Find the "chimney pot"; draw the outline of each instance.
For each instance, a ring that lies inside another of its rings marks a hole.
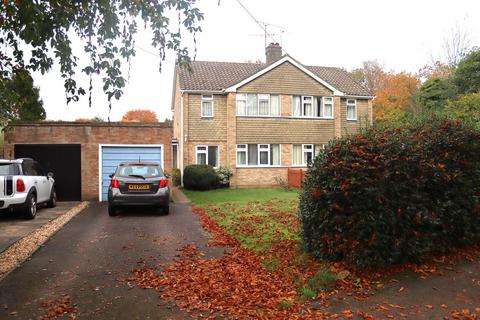
[[[266,63],[269,64],[270,64],[278,60],[282,57],[282,47],[278,44],[280,43],[270,43],[266,48],[265,52],[266,56]]]

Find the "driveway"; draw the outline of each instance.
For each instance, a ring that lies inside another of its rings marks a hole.
[[[63,310],[74,314],[79,319],[182,319],[187,316],[170,305],[166,305],[159,299],[157,291],[139,289],[126,280],[130,275],[131,270],[143,264],[158,264],[170,262],[183,245],[195,242],[201,246],[207,243],[208,239],[202,231],[197,218],[186,204],[171,204],[171,215],[157,215],[146,209],[123,212],[117,217],[109,217],[105,203],[93,203],[84,212],[74,218],[26,262],[0,282],[0,319],[29,319],[48,318],[48,311]]]
[[[24,237],[42,226],[52,220],[55,219],[80,203],[81,202],[58,202],[56,207],[54,208],[39,207],[38,209],[36,218],[31,220],[24,219],[19,213],[4,211],[0,213],[0,252],[4,251],[8,247],[18,240]]]

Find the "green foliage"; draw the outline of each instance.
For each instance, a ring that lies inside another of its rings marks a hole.
[[[454,76],[454,82],[460,94],[472,93],[476,93],[480,92],[480,50],[474,51],[468,55],[459,63]]]
[[[334,141],[314,162],[307,174],[300,202],[301,234],[307,250],[317,258],[332,261],[343,261],[358,267],[388,265],[410,261],[418,261],[433,252],[445,252],[455,247],[473,244],[480,240],[480,162],[478,156],[480,152],[480,133],[456,121],[430,117],[425,121],[418,121],[402,128],[374,128],[357,135]]]
[[[317,296],[317,292],[311,288],[307,286],[300,288],[299,292],[301,296],[300,297],[301,300],[309,300],[313,299]]]
[[[233,175],[233,171],[226,167],[219,167],[216,171],[219,181],[220,186],[224,187],[228,187],[230,182],[230,177],[234,176]]]
[[[85,89],[76,85],[75,76],[79,69],[88,76],[99,75],[103,78],[103,89],[109,100],[114,97],[119,100],[126,82],[123,73],[122,63],[130,63],[130,59],[135,55],[135,38],[139,25],[153,29],[152,45],[157,48],[161,63],[165,58],[166,48],[174,51],[179,65],[188,65],[190,58],[188,47],[184,46],[184,37],[187,33],[192,35],[195,41],[195,34],[202,31],[198,24],[203,19],[203,15],[196,6],[195,1],[187,0],[141,1],[130,1],[118,0],[104,1],[82,0],[78,1],[63,0],[47,1],[0,1],[0,45],[5,48],[0,55],[0,63],[1,77],[9,77],[17,68],[38,71],[44,73],[50,70],[55,62],[59,63],[68,102],[77,101],[80,95],[85,94]],[[72,39],[82,42],[80,46],[91,59],[82,67],[72,45]],[[89,82],[90,94],[92,89],[92,81]]]
[[[218,177],[213,167],[208,165],[190,165],[185,167],[184,172],[183,182],[186,189],[195,190],[208,190],[216,188],[218,185]]]
[[[480,129],[480,93],[472,93],[461,96],[458,100],[454,101],[450,101],[447,105],[445,109],[445,113],[451,117],[459,120],[463,122],[471,125],[479,129]]]
[[[181,184],[181,171],[177,168],[173,168],[172,171],[172,175],[173,185],[176,186],[180,186]]]
[[[284,310],[288,310],[289,309],[293,306],[294,302],[295,301],[287,300],[283,300],[281,301],[280,301],[279,305],[280,309]]]
[[[0,126],[4,126],[13,121],[21,120],[22,121],[31,121],[44,120],[46,117],[46,113],[43,107],[43,102],[40,98],[39,93],[39,89],[34,86],[33,80],[28,71],[22,70],[16,71],[11,79],[7,78],[0,79]]]
[[[324,267],[320,269],[319,269],[316,274],[307,281],[308,287],[318,293],[318,292],[326,289],[326,288],[337,280],[336,275],[332,272],[331,272],[329,268],[325,267]]]
[[[417,97],[417,101],[421,107],[426,109],[435,111],[443,109],[449,100],[455,97],[455,87],[450,79],[431,78],[424,82],[420,89]]]

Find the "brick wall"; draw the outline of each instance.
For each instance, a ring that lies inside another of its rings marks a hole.
[[[14,144],[81,144],[82,200],[98,200],[99,187],[98,183],[99,159],[99,144],[164,144],[164,171],[170,174],[172,157],[171,150],[172,128],[162,123],[154,124],[128,123],[82,123],[60,122],[45,122],[41,123],[23,123],[8,127],[5,133],[5,138],[4,158],[14,158]]]

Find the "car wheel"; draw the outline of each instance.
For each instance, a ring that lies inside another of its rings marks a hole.
[[[24,211],[24,215],[26,219],[34,219],[36,215],[37,211],[37,207],[36,198],[35,194],[32,193],[27,196],[26,205]]]
[[[52,188],[51,195],[50,194],[50,199],[47,203],[47,207],[49,208],[53,208],[56,207],[57,199],[57,197],[56,192],[54,188]]]
[[[164,207],[163,208],[163,214],[168,215],[169,213],[169,205],[168,205]]]
[[[109,217],[110,216],[117,216],[117,208],[113,206],[109,205],[108,208]]]

